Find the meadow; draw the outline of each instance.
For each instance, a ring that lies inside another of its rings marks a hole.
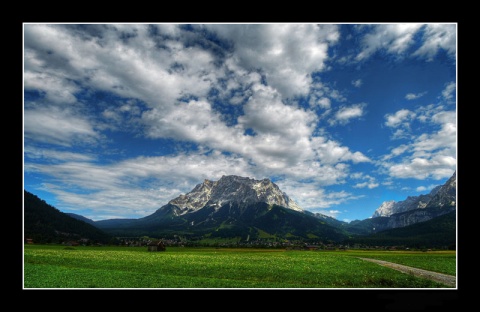
[[[148,252],[146,247],[103,247],[47,245],[24,245],[23,279],[24,289],[37,288],[100,288],[104,289],[129,288],[166,288],[170,289],[185,288],[308,288],[445,288],[449,287],[442,284],[390,269],[358,258],[367,257],[388,261],[452,275],[456,274],[456,251],[368,251],[358,250],[336,251],[307,251],[276,249],[193,248],[169,247],[163,252]]]

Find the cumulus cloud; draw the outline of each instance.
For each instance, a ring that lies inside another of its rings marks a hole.
[[[238,59],[241,65],[248,69],[261,68],[266,77],[268,84],[279,90],[283,97],[288,98],[307,94],[312,80],[310,73],[323,70],[328,57],[328,48],[330,44],[336,43],[339,38],[338,25],[292,24],[273,24],[227,25],[218,25],[214,24],[204,26],[215,32],[220,36],[233,42],[235,48],[234,57]]]
[[[329,98],[323,97],[316,102],[316,104],[320,107],[326,109],[330,109],[331,105],[331,102]]]
[[[390,176],[398,178],[409,178],[424,179],[429,178],[440,179],[450,177],[456,169],[456,138],[457,134],[456,127],[456,113],[453,111],[440,111],[427,118],[427,122],[433,127],[437,127],[437,130],[415,136],[409,148],[403,145],[393,149],[391,154],[385,157],[384,160],[403,154],[404,156],[399,163],[391,163],[387,162],[382,165],[387,169]]]
[[[359,180],[364,180],[364,182],[359,182],[354,185],[353,184],[353,188],[367,188],[371,189],[375,188],[379,186],[379,183],[377,183],[375,177],[373,177],[367,174],[359,173],[355,173],[357,174],[353,174],[350,176],[352,179]]]
[[[208,51],[194,46],[186,49],[181,38],[177,40],[165,40],[163,49],[155,49],[155,37],[151,36],[147,25],[117,25],[113,24],[95,28],[98,36],[92,36],[87,32],[82,32],[81,36],[66,25],[25,25],[25,52],[29,57],[29,62],[25,64],[25,88],[36,88],[46,92],[46,96],[55,99],[66,98],[73,102],[74,85],[111,92],[123,97],[140,99],[152,107],[168,108],[174,104],[176,99],[184,95],[205,96],[211,87],[212,80],[216,80],[212,54]],[[48,72],[44,73],[43,68],[35,64],[48,65]],[[119,40],[129,33],[133,34],[127,40]],[[43,75],[48,75],[48,82],[42,82]],[[62,90],[60,94],[56,94],[57,90]],[[179,68],[175,72],[172,68]]]

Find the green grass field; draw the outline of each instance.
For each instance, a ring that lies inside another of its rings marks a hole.
[[[369,257],[453,275],[456,273],[456,255],[455,251],[435,252],[363,251],[289,251],[281,249],[231,249],[167,247],[166,252],[148,252],[146,247],[71,247],[48,245],[24,245],[24,288],[449,288],[445,285],[396,271],[356,257]]]

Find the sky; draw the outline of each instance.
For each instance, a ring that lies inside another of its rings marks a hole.
[[[78,214],[96,221],[115,218],[140,218],[149,215],[181,194],[187,193],[206,179],[216,181],[224,175],[236,175],[258,179],[269,178],[305,210],[321,213],[346,222],[369,218],[383,202],[426,194],[452,176],[457,166],[457,61],[457,24],[450,23],[315,24],[311,23],[207,24],[112,24],[108,23],[74,24],[24,23],[23,29],[23,187],[62,212]]]

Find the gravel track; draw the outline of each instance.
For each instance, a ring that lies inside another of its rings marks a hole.
[[[407,266],[385,261],[381,260],[374,259],[368,258],[360,258],[360,259],[376,263],[381,265],[387,267],[406,273],[412,274],[418,277],[426,278],[435,281],[439,282],[451,287],[456,287],[456,276],[449,275],[430,271],[425,270]]]

